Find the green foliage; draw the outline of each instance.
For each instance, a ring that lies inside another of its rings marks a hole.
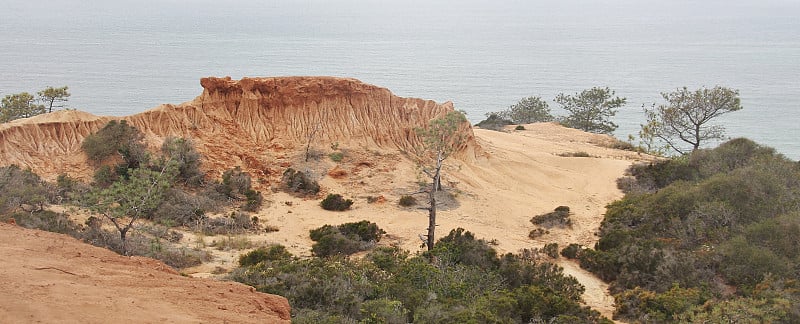
[[[47,202],[48,191],[44,183],[39,176],[29,170],[23,170],[14,164],[10,166],[0,167],[0,215],[13,212],[17,210],[21,210],[30,212],[42,210]]]
[[[283,173],[282,182],[284,190],[291,193],[301,196],[313,196],[319,193],[320,189],[318,182],[311,179],[304,173],[293,169],[294,168],[287,168],[287,170]]]
[[[54,212],[47,210],[32,212],[20,212],[5,214],[0,213],[0,222],[6,223],[9,219],[14,219],[17,225],[27,228],[65,234],[75,237],[79,237],[81,230],[81,226],[72,221],[66,214]]]
[[[161,149],[165,159],[176,162],[178,170],[177,178],[189,185],[196,186],[201,184],[203,180],[203,175],[200,169],[201,159],[201,155],[196,151],[191,139],[179,138],[168,136],[163,143]]]
[[[506,125],[517,124],[516,130],[524,130],[524,126],[519,125],[540,122],[548,122],[554,120],[547,102],[538,97],[531,96],[524,98],[504,111],[488,113],[487,119],[475,125],[485,129],[500,130]]]
[[[630,190],[622,200],[610,204],[600,230],[600,238],[594,249],[577,250],[575,254],[583,266],[611,283],[611,289],[616,293],[621,316],[634,321],[671,321],[681,319],[721,320],[727,318],[723,313],[730,312],[740,319],[749,316],[781,322],[792,322],[796,312],[783,309],[783,301],[796,301],[796,288],[776,287],[769,302],[758,302],[759,286],[769,280],[778,281],[795,280],[800,264],[799,241],[796,234],[800,229],[800,165],[746,139],[734,139],[712,150],[699,149],[687,156],[631,168],[635,190]],[[719,296],[713,304],[702,304],[711,296]]]
[[[463,112],[455,111],[450,111],[444,117],[431,120],[426,128],[418,128],[415,130],[417,134],[423,141],[423,145],[421,155],[427,154],[433,159],[445,159],[451,154],[461,149],[466,136],[457,130],[468,122]]]
[[[618,126],[610,120],[616,113],[619,108],[625,105],[627,99],[618,97],[614,97],[615,92],[607,87],[594,87],[572,95],[558,94],[554,101],[571,114],[560,120],[561,124],[567,127],[574,128],[593,133],[611,134]]]
[[[642,126],[641,137],[654,139],[662,142],[668,147],[681,154],[699,149],[701,145],[711,140],[725,140],[724,126],[710,124],[713,120],[725,114],[743,109],[741,108],[738,90],[718,86],[711,89],[703,88],[691,92],[685,87],[669,92],[661,93],[666,103],[644,110],[647,117],[647,123]]]
[[[475,126],[485,129],[497,131],[501,131],[505,126],[514,124],[513,122],[505,117],[505,112],[496,113],[498,112],[486,113],[486,119],[476,124]]]
[[[344,156],[345,155],[341,152],[333,152],[329,154],[329,157],[332,161],[337,162],[341,162]]]
[[[574,278],[564,276],[560,267],[547,263],[538,263],[530,258],[508,254],[500,258],[484,240],[477,239],[464,229],[454,231],[437,243],[435,249],[429,252],[438,255],[432,264],[427,254],[409,257],[409,253],[394,247],[380,247],[362,259],[327,258],[260,260],[232,272],[231,279],[256,287],[260,291],[286,296],[295,314],[293,321],[305,323],[409,323],[517,323],[540,322],[565,323],[595,323],[604,321],[598,313],[580,305],[580,299],[583,289]],[[338,232],[338,228],[328,225],[316,230],[312,236],[319,238]]]
[[[685,289],[675,285],[673,287],[661,294],[650,291],[637,287],[619,294],[615,295],[615,306],[616,304],[615,316],[627,320],[641,322],[649,321],[658,322],[671,322],[676,320],[676,316],[688,310],[693,307],[703,304],[707,298],[702,295],[700,290],[696,288]]]
[[[572,225],[570,217],[570,210],[568,206],[559,206],[552,212],[547,213],[535,216],[530,220],[532,224],[545,227],[545,228],[560,227],[569,227]]]
[[[559,255],[558,250],[558,244],[556,243],[548,243],[542,248],[542,252],[544,253],[551,258],[558,258]]]
[[[241,255],[238,261],[240,267],[252,266],[261,262],[270,261],[276,261],[290,259],[292,255],[283,245],[275,244],[268,247],[261,247]]]
[[[66,86],[55,88],[50,86],[45,89],[37,93],[40,101],[44,103],[44,107],[46,108],[48,113],[53,111],[53,108],[62,108],[64,107],[63,103],[66,102],[71,95],[68,91],[68,87]]]
[[[165,193],[164,202],[149,216],[152,220],[162,224],[180,226],[194,226],[205,219],[205,212],[210,209],[213,209],[213,202],[201,195],[194,195],[178,189],[172,188]]]
[[[408,207],[413,206],[417,204],[417,199],[410,195],[402,195],[399,201],[399,205],[404,207]]]
[[[222,176],[222,182],[214,186],[215,190],[219,193],[225,196],[231,200],[242,201],[241,209],[245,211],[255,212],[259,210],[263,202],[263,197],[261,193],[251,188],[251,177],[249,173],[243,172],[239,166],[236,167],[225,171]]]
[[[80,146],[90,161],[98,165],[115,154],[119,154],[123,160],[122,170],[134,169],[148,162],[149,158],[145,145],[143,143],[143,135],[135,127],[128,124],[126,120],[117,121],[112,120],[97,132],[86,137]]]
[[[354,202],[350,199],[345,199],[339,194],[328,194],[320,203],[320,205],[323,209],[333,211],[343,211],[349,209]]]
[[[462,228],[453,229],[447,236],[441,238],[435,245],[433,250],[426,252],[434,255],[435,257],[443,262],[448,262],[456,264],[471,265],[496,266],[498,261],[496,252],[484,239],[476,239],[473,233],[466,231]]]
[[[326,257],[336,255],[347,255],[366,250],[373,246],[376,243],[380,241],[381,237],[385,232],[374,223],[365,220],[353,223],[346,223],[336,226],[326,225],[310,231],[310,238],[317,243],[312,244],[312,252],[315,256],[322,257]]]
[[[146,217],[156,210],[163,200],[166,192],[170,188],[176,172],[174,165],[168,165],[164,170],[156,171],[145,169],[134,169],[129,171],[129,177],[115,182],[106,188],[93,188],[88,195],[86,202],[91,210],[101,215],[112,222],[119,232],[122,245],[122,253],[127,255],[126,238],[127,232],[132,228],[135,221],[142,217]]]
[[[26,92],[22,92],[22,93],[7,95],[2,99],[2,103],[0,105],[0,123],[8,122],[16,119],[32,117],[46,112],[45,106],[37,104],[34,96]]]
[[[550,109],[546,101],[542,100],[541,97],[530,96],[522,99],[517,103],[509,107],[506,113],[509,119],[515,124],[524,124],[540,122],[548,122],[554,119],[550,112]]]
[[[560,254],[566,258],[570,259],[574,259],[578,257],[579,253],[582,251],[583,247],[580,245],[575,243],[571,243],[566,247],[562,250]]]
[[[522,125],[517,125],[515,128],[515,130],[521,131],[519,130],[525,130],[525,127]]]

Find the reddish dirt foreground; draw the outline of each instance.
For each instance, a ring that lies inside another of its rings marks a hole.
[[[104,249],[88,245],[65,235],[27,229],[7,224],[0,224],[0,322],[7,323],[254,323],[290,323],[290,308],[285,298],[257,292],[251,287],[238,283],[183,277],[161,262],[147,258],[125,257]]]

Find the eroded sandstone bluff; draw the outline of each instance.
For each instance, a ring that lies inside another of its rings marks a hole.
[[[0,165],[15,164],[29,168],[49,180],[62,173],[86,179],[92,174],[80,146],[85,137],[101,128],[111,119],[125,119],[143,132],[150,147],[156,149],[167,135],[191,138],[199,152],[205,156],[204,169],[213,175],[237,165],[259,178],[269,178],[270,174],[282,171],[275,168],[275,162],[285,157],[286,151],[297,149],[305,145],[312,130],[318,128],[314,142],[316,146],[323,147],[338,142],[358,147],[394,148],[409,152],[421,144],[413,129],[424,126],[431,120],[453,110],[452,103],[439,104],[434,101],[394,96],[388,89],[363,83],[355,79],[328,77],[298,77],[244,78],[238,81],[225,78],[208,77],[200,80],[204,92],[192,101],[177,105],[166,104],[135,115],[123,117],[102,117],[76,111],[61,111],[0,125]],[[467,142],[460,150],[462,157],[474,156],[478,149],[469,123],[464,123],[460,130],[467,137]]]

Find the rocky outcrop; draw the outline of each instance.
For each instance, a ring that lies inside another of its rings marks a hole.
[[[192,101],[178,105],[162,105],[151,110],[124,118],[143,132],[151,146],[156,149],[166,136],[178,136],[191,138],[200,152],[207,156],[203,166],[210,172],[218,172],[238,165],[256,175],[269,173],[269,167],[282,152],[303,147],[315,129],[314,145],[325,148],[332,143],[341,143],[356,147],[373,147],[411,151],[421,144],[413,129],[425,126],[430,120],[453,110],[452,103],[439,104],[433,101],[395,96],[387,89],[363,83],[355,79],[326,77],[244,78],[238,81],[227,78],[201,78],[203,93]],[[0,165],[17,164],[29,167],[48,178],[54,178],[59,172],[84,177],[88,175],[79,145],[84,138],[104,125],[111,117],[99,117],[77,112],[57,112],[0,126]],[[478,150],[470,126],[466,122],[460,129],[468,140],[458,153],[463,159],[473,157]]]

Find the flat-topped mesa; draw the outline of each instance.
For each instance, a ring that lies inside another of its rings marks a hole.
[[[80,143],[85,137],[101,128],[109,119],[125,119],[142,131],[151,148],[157,149],[166,136],[190,137],[204,156],[204,169],[214,174],[235,166],[240,166],[250,172],[263,173],[273,163],[276,152],[304,147],[315,128],[314,146],[326,147],[335,142],[354,147],[396,149],[411,152],[422,144],[414,129],[426,126],[431,119],[443,116],[454,108],[451,102],[440,104],[433,101],[395,96],[387,89],[363,83],[355,79],[328,77],[293,77],[247,78],[237,81],[226,78],[201,78],[203,93],[192,101],[177,105],[163,105],[135,115],[124,117],[99,117],[84,113],[58,112],[0,125],[0,165],[16,164],[27,167],[49,179],[63,173],[86,178],[91,174],[80,148]],[[455,156],[465,160],[473,160],[479,149],[470,126],[466,121],[459,129],[467,140]]]

